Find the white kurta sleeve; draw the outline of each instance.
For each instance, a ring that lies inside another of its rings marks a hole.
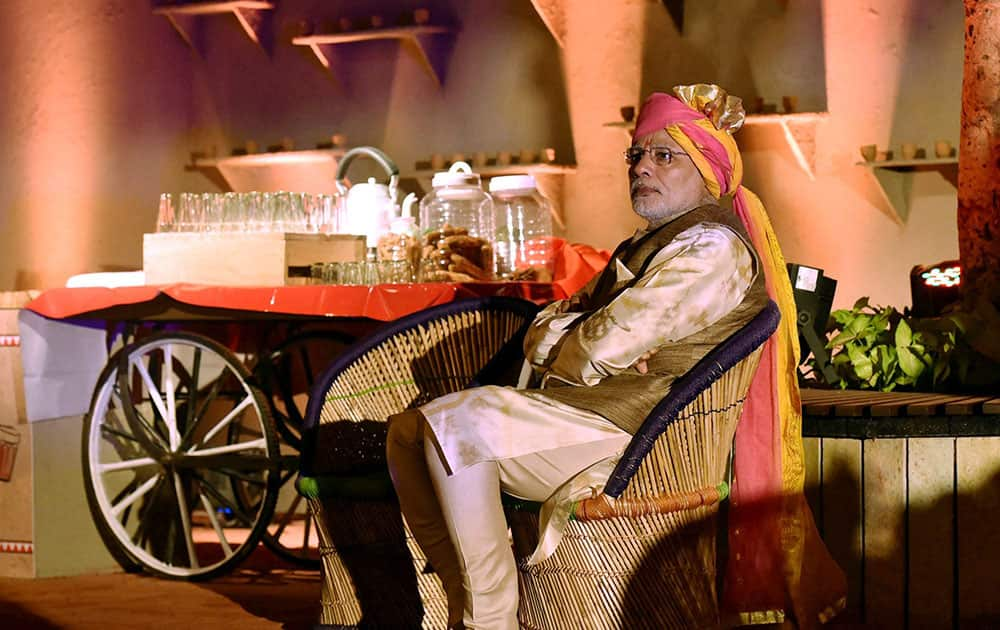
[[[566,333],[568,327],[584,313],[577,312],[565,313],[562,311],[570,304],[567,299],[554,302],[538,313],[528,329],[525,336],[523,347],[525,358],[536,369],[546,367],[551,359],[551,352],[554,347]]]
[[[656,255],[642,277],[603,308],[594,312],[567,334],[545,377],[579,385],[595,385],[604,378],[631,368],[645,352],[681,339],[713,324],[739,305],[755,278],[755,267],[752,255],[743,240],[728,226],[711,223],[701,223],[682,232]]]

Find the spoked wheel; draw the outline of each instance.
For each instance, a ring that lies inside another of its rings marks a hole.
[[[267,398],[279,434],[282,466],[279,482],[281,489],[274,515],[262,539],[265,544],[280,557],[306,567],[318,569],[320,562],[318,533],[306,501],[296,492],[293,481],[298,470],[302,430],[306,405],[315,377],[336,356],[356,340],[355,336],[335,331],[308,331],[289,338],[260,360],[254,369],[254,376]],[[238,494],[237,498],[255,506],[256,497]],[[238,425],[233,431],[242,431]]]
[[[113,555],[128,568],[131,564],[168,578],[206,579],[227,573],[254,549],[271,518],[278,491],[278,443],[265,399],[253,385],[243,364],[223,346],[198,335],[172,332],[154,335],[123,349],[102,373],[84,428],[84,464],[88,498],[94,519],[106,542],[114,543]],[[237,490],[259,497],[251,509],[235,497]]]

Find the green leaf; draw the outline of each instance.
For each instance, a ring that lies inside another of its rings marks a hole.
[[[905,374],[915,380],[918,378],[925,368],[924,363],[907,347],[897,347],[899,365]]]
[[[895,348],[887,346],[878,346],[879,358],[879,363],[881,371],[885,374],[890,374],[894,368],[896,364]]]
[[[861,314],[849,323],[848,329],[858,334],[859,334],[867,328],[871,322],[872,316]]]
[[[890,310],[884,310],[874,315],[870,323],[871,328],[877,331],[881,331],[886,330],[889,326]]]
[[[905,320],[900,320],[895,331],[895,344],[897,348],[907,347],[911,345],[913,338],[912,330]]]
[[[858,299],[855,303],[853,307],[854,310],[859,310],[868,306],[869,306],[869,296],[865,296]]]
[[[857,337],[857,333],[849,330],[845,330],[832,338],[826,345],[827,349],[831,349],[844,344],[855,339]]]
[[[873,373],[873,365],[871,360],[858,348],[854,346],[847,346],[852,365],[858,378],[863,381],[870,379]]]

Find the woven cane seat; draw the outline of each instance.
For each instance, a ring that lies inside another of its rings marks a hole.
[[[447,620],[447,602],[438,577],[427,569],[427,559],[404,524],[384,462],[387,417],[478,382],[504,382],[508,365],[519,365],[520,354],[524,331],[539,308],[533,303],[513,298],[489,297],[452,302],[399,319],[351,348],[326,368],[313,387],[306,415],[299,487],[315,514],[320,539],[323,581],[320,623],[328,625],[400,628],[445,628]]]
[[[538,540],[538,515],[530,510],[508,509],[519,573],[519,622],[524,629],[682,629],[718,627],[720,622],[716,590],[716,516],[720,500],[727,496],[726,471],[737,422],[764,343],[776,329],[780,315],[774,302],[673,384],[670,393],[652,411],[630,443],[602,493],[578,505],[554,554],[534,567],[526,564]]]

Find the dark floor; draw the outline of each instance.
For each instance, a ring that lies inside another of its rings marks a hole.
[[[137,574],[115,574],[36,579],[0,578],[0,630],[45,630],[52,629],[109,630],[145,628],[191,630],[237,628],[241,630],[275,629],[296,630],[311,628],[317,621],[320,590],[320,572],[297,569],[271,560],[265,549],[248,559],[237,572],[211,581],[198,583],[168,580]]]
[[[299,569],[280,562],[262,547],[243,563],[239,570],[225,577],[202,583],[169,580],[138,574],[114,574],[35,579],[0,578],[0,630],[110,630],[147,628],[188,630],[217,629],[261,630],[268,629],[300,630],[311,629],[317,620],[321,585],[319,572]],[[869,628],[839,620],[832,625],[838,630]],[[787,624],[779,626],[758,626],[754,628],[788,628]]]

